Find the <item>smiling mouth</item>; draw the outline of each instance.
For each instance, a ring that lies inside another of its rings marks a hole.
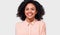
[[[28,16],[32,16],[34,14],[32,13],[27,13]]]

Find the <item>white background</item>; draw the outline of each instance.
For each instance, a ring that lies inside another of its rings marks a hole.
[[[22,21],[20,19],[16,17],[17,9],[22,0],[0,0],[0,35],[15,35],[15,25],[17,21]],[[36,0],[39,2],[43,5],[44,8],[46,13],[45,12],[44,19],[44,20],[46,24],[46,31],[47,35],[60,35],[60,3],[59,5],[60,1],[60,0]]]

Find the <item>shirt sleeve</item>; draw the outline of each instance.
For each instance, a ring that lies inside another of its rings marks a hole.
[[[15,28],[15,35],[19,35],[19,23],[16,23]]]
[[[18,23],[16,23],[15,28],[15,35],[17,35],[17,31]]]
[[[46,27],[45,23],[42,23],[41,27],[40,28],[40,35],[46,35]]]

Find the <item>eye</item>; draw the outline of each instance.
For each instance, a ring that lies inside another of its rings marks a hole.
[[[33,8],[32,10],[34,10]]]
[[[26,11],[30,9],[28,8],[25,9]]]
[[[31,10],[36,10],[33,8],[31,8]]]

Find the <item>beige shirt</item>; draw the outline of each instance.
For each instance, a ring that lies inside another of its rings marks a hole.
[[[16,23],[16,31],[15,29],[16,35],[46,35],[46,28],[45,24],[42,20],[40,21],[34,21],[29,24],[25,19],[25,21]]]

